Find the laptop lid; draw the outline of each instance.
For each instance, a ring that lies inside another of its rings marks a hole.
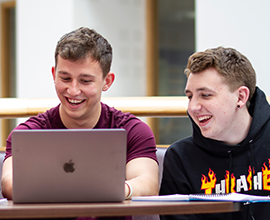
[[[60,202],[116,202],[123,201],[125,196],[124,190],[126,155],[126,131],[123,129],[76,129],[46,130],[14,130],[12,134],[13,177],[13,203],[37,203]]]

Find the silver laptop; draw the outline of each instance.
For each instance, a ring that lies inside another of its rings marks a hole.
[[[61,130],[15,130],[12,134],[13,177],[13,203],[40,203],[63,202],[119,202],[124,200],[124,190],[126,155],[126,131],[123,129],[65,129]]]

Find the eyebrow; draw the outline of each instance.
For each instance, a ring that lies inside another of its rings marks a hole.
[[[62,70],[58,71],[58,73],[65,74],[70,74],[68,72],[64,71],[60,71]]]
[[[95,77],[93,75],[84,73],[82,73],[78,76],[83,77]],[[71,74],[65,71],[60,71],[62,70],[58,71],[58,73],[66,75],[71,75]]]
[[[196,92],[204,91],[211,92],[215,92],[213,90],[206,87],[204,87],[196,89]],[[192,93],[190,90],[186,89],[185,92],[185,94],[190,93]]]

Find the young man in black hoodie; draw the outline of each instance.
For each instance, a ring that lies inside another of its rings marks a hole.
[[[206,194],[235,192],[247,194],[262,195],[270,195],[270,107],[263,92],[256,85],[256,74],[249,60],[235,49],[219,47],[201,52],[194,53],[189,59],[185,72],[188,78],[185,91],[189,100],[188,107],[188,114],[193,124],[193,135],[173,143],[167,151],[164,162],[164,168],[160,194],[183,194],[202,193]],[[270,219],[270,203],[258,203],[244,206],[243,211],[231,213],[169,216],[161,216],[161,219],[229,219],[233,220],[246,219],[252,219],[261,220]]]

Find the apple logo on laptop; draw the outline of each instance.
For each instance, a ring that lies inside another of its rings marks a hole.
[[[63,167],[66,173],[67,171],[67,173],[70,172],[74,172],[75,168],[74,167],[74,161],[73,163],[71,159],[69,162],[64,163],[64,166]]]

